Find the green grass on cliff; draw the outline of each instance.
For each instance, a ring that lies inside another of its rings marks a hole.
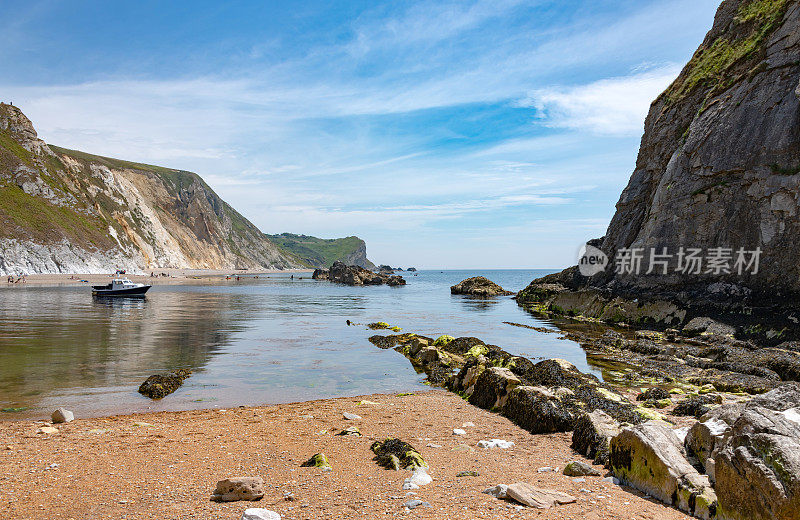
[[[87,246],[106,247],[111,245],[107,230],[100,221],[66,207],[53,205],[43,201],[41,198],[30,195],[14,184],[0,185],[0,237],[33,239],[45,243],[67,238],[71,243]]]
[[[277,235],[268,235],[271,241],[281,248],[293,254],[312,267],[330,267],[336,260],[343,261],[364,243],[360,238],[354,236],[336,239],[322,239],[310,236],[287,233]]]
[[[734,19],[732,32],[740,37],[719,36],[707,48],[699,48],[686,67],[687,74],[673,83],[667,90],[668,99],[672,102],[679,100],[689,94],[698,86],[710,87],[712,91],[730,87],[736,79],[727,73],[733,65],[753,56],[760,50],[769,35],[777,28],[787,9],[789,0],[754,0],[741,5]]]

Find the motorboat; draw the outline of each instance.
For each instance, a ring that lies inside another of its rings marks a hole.
[[[100,286],[92,286],[92,294],[95,296],[115,296],[138,297],[144,297],[146,292],[153,286],[140,283],[135,283],[126,278],[119,278],[106,285]]]

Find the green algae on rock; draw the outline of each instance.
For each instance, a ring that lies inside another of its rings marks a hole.
[[[147,378],[139,387],[138,392],[152,399],[160,399],[176,391],[191,374],[191,370],[180,369],[170,374],[162,375],[153,375]]]
[[[332,469],[332,468],[325,454],[320,452],[313,455],[310,459],[305,462],[301,464],[301,467],[316,467],[326,469]]]
[[[381,466],[390,469],[398,470],[403,469],[413,470],[417,468],[427,468],[427,464],[420,453],[410,444],[395,438],[389,438],[382,441],[375,441],[370,448],[375,454],[374,460]]]

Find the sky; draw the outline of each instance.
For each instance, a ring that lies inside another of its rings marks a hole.
[[[574,264],[582,242],[603,235],[633,168],[649,104],[673,80],[711,27],[718,0],[479,0],[459,2],[343,2],[149,1],[125,2],[0,0],[0,99],[21,106],[46,142],[91,153],[198,172],[222,198],[266,233],[292,232],[328,238],[356,235],[366,240],[369,258],[377,263],[424,268],[559,268]]]

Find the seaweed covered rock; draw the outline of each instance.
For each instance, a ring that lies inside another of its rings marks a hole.
[[[482,297],[490,297],[504,295],[510,295],[514,293],[504,290],[501,286],[482,276],[478,276],[463,280],[450,288],[452,294],[468,295]]]
[[[383,441],[377,441],[372,444],[370,448],[375,454],[374,460],[381,466],[390,469],[398,470],[403,469],[414,470],[418,468],[425,468],[427,465],[422,456],[413,446],[397,438],[390,438]]]
[[[394,348],[397,344],[397,338],[393,336],[375,335],[369,337],[368,341],[377,347],[383,349],[387,349]]]
[[[680,440],[672,430],[656,422],[649,422],[625,428],[611,440],[610,453],[610,464],[613,474],[624,483],[702,519],[714,518],[717,510],[716,497],[707,476],[700,474],[689,462],[684,455]]]
[[[800,385],[791,383],[749,401],[740,415],[725,434],[724,445],[715,452],[714,461],[717,493],[719,497],[720,515],[724,518],[732,520],[800,520]]]
[[[577,418],[574,424],[571,447],[579,453],[593,460],[597,464],[607,465],[609,461],[610,445],[611,439],[620,433],[620,424],[602,410],[596,410],[589,413],[583,414]]]
[[[182,385],[184,380],[188,378],[191,374],[191,370],[179,369],[170,374],[158,375],[153,375],[147,378],[139,387],[138,392],[152,399],[160,399],[172,393]]]
[[[520,379],[516,376],[508,368],[491,367],[481,372],[474,384],[474,388],[468,399],[471,404],[486,409],[501,409],[505,404],[511,391],[522,383]]]
[[[679,416],[691,416],[699,418],[712,410],[713,405],[718,405],[722,403],[722,397],[716,394],[707,394],[703,395],[689,397],[679,402],[672,413]]]
[[[574,407],[567,403],[562,402],[558,395],[544,387],[524,386],[517,386],[510,393],[501,413],[519,426],[528,431],[535,434],[544,433],[571,431],[575,420]]]
[[[316,467],[326,469],[332,469],[332,468],[325,454],[320,452],[315,454],[308,460],[301,464],[301,467]]]
[[[657,401],[670,398],[670,394],[666,389],[658,387],[651,387],[646,390],[640,394],[636,396],[636,401]]]

